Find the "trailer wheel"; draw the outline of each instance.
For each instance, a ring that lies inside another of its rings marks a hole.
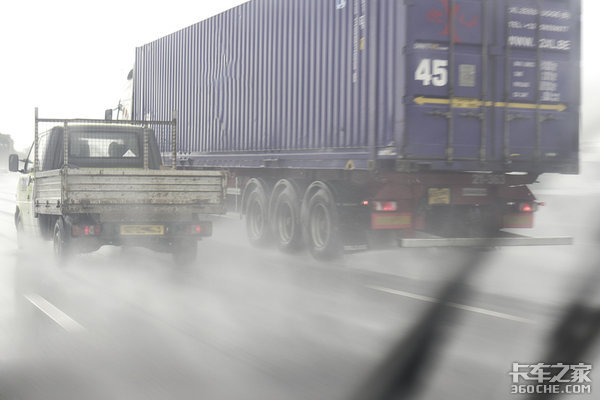
[[[251,192],[248,197],[246,208],[246,227],[248,239],[252,245],[259,246],[263,246],[267,244],[270,238],[268,220],[268,202],[267,197],[262,187],[256,186]]]
[[[328,190],[320,189],[311,197],[307,205],[307,220],[305,226],[305,232],[311,254],[317,259],[322,260],[331,260],[340,256],[342,252],[342,245],[338,228],[338,219],[336,206],[333,198]]]
[[[276,238],[279,249],[288,252],[292,252],[300,249],[303,243],[302,238],[302,230],[300,222],[300,205],[295,190],[291,187],[287,187],[277,195],[272,204],[272,230]]]
[[[177,242],[173,244],[172,256],[175,263],[185,266],[191,265],[197,258],[197,254],[198,244],[196,240],[183,240]]]
[[[71,243],[70,245],[69,236],[67,230],[67,226],[62,218],[58,218],[56,222],[54,227],[53,240],[53,246],[55,257],[58,261],[64,261],[69,258],[72,252]]]

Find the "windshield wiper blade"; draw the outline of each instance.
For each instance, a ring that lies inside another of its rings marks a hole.
[[[599,287],[600,279],[599,273],[594,271],[591,276],[585,282],[585,286],[578,296],[565,311],[565,316],[556,326],[549,340],[549,352],[543,359],[545,364],[555,365],[559,363],[567,365],[576,365],[583,362],[591,362],[590,350],[592,350],[600,337],[600,304],[594,304],[589,300],[600,297]],[[549,390],[545,393],[534,394],[529,398],[539,400],[547,400],[561,397],[563,389],[567,383],[553,383],[545,382],[544,386],[548,387],[556,385],[560,387],[559,393]]]
[[[466,257],[464,264],[459,273],[440,290],[437,303],[433,303],[409,333],[394,345],[382,363],[377,366],[368,378],[350,399],[394,400],[412,398],[416,393],[416,389],[424,386],[418,385],[432,357],[434,348],[445,338],[444,332],[452,319],[456,317],[457,310],[447,304],[464,302],[467,295],[463,285],[478,268],[488,253],[480,248],[471,250]],[[565,318],[558,323],[549,342],[549,350],[544,360],[546,364],[550,362],[568,364],[577,364],[583,362],[585,357],[592,357],[589,353],[600,337],[600,271],[595,271],[585,280],[586,285],[576,300],[572,302],[567,310]],[[534,394],[530,398],[537,400],[548,400],[559,397],[561,394]],[[493,247],[493,237],[491,239],[484,247]],[[596,305],[589,301],[596,298]]]

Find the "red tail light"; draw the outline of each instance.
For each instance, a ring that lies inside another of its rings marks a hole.
[[[372,204],[373,204],[373,208],[375,211],[392,212],[397,211],[398,209],[398,205],[396,201],[373,201]]]
[[[519,211],[525,213],[530,213],[534,211],[534,207],[531,204],[527,203],[520,203],[519,206]]]
[[[203,229],[202,225],[198,225],[200,224],[196,225],[187,225],[185,228],[185,233],[188,234],[195,235],[201,234],[203,233]]]
[[[100,234],[101,232],[101,225],[73,225],[71,229],[73,237],[74,236],[96,236]]]

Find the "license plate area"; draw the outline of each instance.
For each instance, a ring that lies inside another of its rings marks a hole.
[[[407,229],[412,227],[412,213],[373,213],[372,215],[371,228],[375,230],[398,229]]]
[[[165,231],[164,225],[120,225],[120,234],[123,236],[157,236],[164,235]]]
[[[428,205],[446,205],[451,203],[451,192],[450,188],[428,188]]]

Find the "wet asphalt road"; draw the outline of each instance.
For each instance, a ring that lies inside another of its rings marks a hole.
[[[144,249],[104,248],[95,253],[76,256],[66,266],[54,263],[50,243],[32,243],[24,252],[17,249],[13,223],[15,175],[0,172],[0,399],[344,399],[349,397],[395,342],[402,338],[435,301],[440,287],[462,267],[468,253],[450,249],[397,249],[351,254],[334,263],[316,263],[307,254],[285,255],[274,249],[254,249],[246,241],[242,221],[232,216],[215,218],[214,237],[201,242],[198,262],[191,267],[174,266],[170,256]],[[548,205],[537,214],[537,227],[529,235],[572,235],[577,239],[573,247],[506,248],[486,251],[478,272],[465,285],[465,298],[454,306],[456,319],[446,321],[444,338],[434,350],[434,359],[421,383],[423,399],[511,399],[509,371],[513,362],[538,362],[547,345],[548,335],[596,261],[595,231],[600,192],[594,173],[582,176],[546,179],[534,189]]]

